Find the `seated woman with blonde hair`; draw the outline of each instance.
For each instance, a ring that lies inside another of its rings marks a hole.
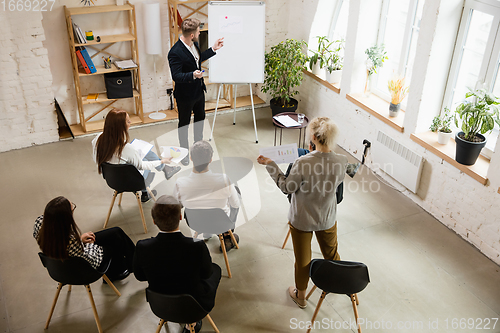
[[[309,276],[309,270],[311,258],[311,247],[312,233],[314,232],[324,258],[332,260],[341,260],[337,250],[337,236],[336,213],[337,206],[336,189],[344,179],[348,161],[346,156],[337,154],[332,151],[338,130],[337,126],[327,117],[317,117],[312,120],[308,127],[308,134],[312,143],[316,146],[316,150],[300,157],[294,162],[288,176],[284,175],[275,162],[268,158],[260,155],[257,160],[259,164],[265,165],[268,172],[277,185],[284,193],[292,194],[290,209],[288,214],[295,258],[295,287],[289,287],[288,291],[294,302],[301,308],[305,308],[307,304],[305,299]]]
[[[103,132],[96,136],[92,142],[94,153],[94,160],[98,166],[98,172],[102,174],[102,164],[106,162],[113,164],[129,164],[133,165],[139,170],[145,170],[143,175],[145,179],[146,187],[149,187],[154,177],[154,173],[150,173],[151,170],[163,171],[167,180],[181,169],[179,166],[173,167],[165,165],[171,162],[171,157],[160,159],[151,149],[142,160],[139,154],[129,142],[130,139],[128,131],[131,123],[130,118],[127,112],[123,110],[113,109],[106,116]],[[146,190],[142,190],[141,202],[145,202],[150,199]]]

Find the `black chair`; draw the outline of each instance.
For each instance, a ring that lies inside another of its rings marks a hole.
[[[51,318],[61,290],[64,285],[69,285],[68,293],[71,289],[71,285],[84,285],[87,291],[99,332],[103,332],[97,312],[90,286],[90,284],[96,281],[102,277],[118,296],[122,296],[105,274],[109,267],[111,260],[103,263],[101,267],[105,267],[104,271],[98,271],[91,266],[85,259],[78,257],[72,257],[64,261],[50,258],[40,252],[38,254],[43,264],[47,269],[52,279],[58,282],[58,286],[48,318],[46,322],[45,329],[48,328]]]
[[[328,293],[345,294],[350,297],[354,312],[356,323],[359,317],[357,307],[360,303],[356,294],[365,289],[370,280],[367,266],[361,262],[340,261],[321,259],[312,259],[310,266],[310,276],[314,284],[314,286],[306,297],[307,301],[317,287],[323,291],[310,323],[314,323],[322,303]],[[361,333],[361,328],[358,323],[358,332]],[[310,326],[307,332],[310,332],[311,328]]]
[[[198,233],[216,234],[219,238],[227,269],[229,278],[233,277],[230,270],[223,234],[229,232],[231,238],[237,249],[240,249],[232,231],[235,227],[235,222],[232,222],[226,213],[221,208],[201,209],[191,209],[185,208],[185,213],[186,219],[190,228],[196,231],[195,239]]]
[[[189,324],[190,332],[195,333],[194,327],[197,321],[199,321],[206,317],[212,326],[215,332],[219,333],[219,331],[209,314],[192,296],[187,294],[179,295],[167,295],[155,292],[147,288],[146,291],[146,298],[150,305],[152,311],[160,320],[156,333],[159,333],[165,321],[168,321],[181,324]]]
[[[130,192],[134,193],[137,199],[145,233],[148,233],[141,201],[141,191],[146,189],[155,202],[156,199],[148,186],[146,187],[143,176],[140,173],[135,166],[128,164],[111,164],[106,162],[102,164],[102,174],[108,185],[108,186],[114,190],[112,201],[103,228],[106,228],[112,211],[115,200],[117,195],[120,194],[118,205],[120,206],[122,198],[123,192]]]

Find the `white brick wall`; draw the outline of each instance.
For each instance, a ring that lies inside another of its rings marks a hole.
[[[47,52],[42,43],[45,38],[41,22],[42,16],[40,12],[18,12],[0,11],[0,65],[2,71],[0,81],[0,143],[0,152],[58,140],[57,119],[54,107],[51,87],[52,83],[52,77],[48,64]]]

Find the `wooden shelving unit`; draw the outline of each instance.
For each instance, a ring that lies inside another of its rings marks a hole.
[[[133,124],[144,123],[144,118],[142,104],[141,82],[140,75],[139,58],[137,44],[137,30],[134,5],[128,3],[124,5],[113,5],[71,8],[64,6],[65,12],[72,65],[79,116],[79,123],[71,126],[72,130],[76,135],[103,130],[103,120],[91,121],[95,116],[105,110],[110,108],[119,99],[108,99],[105,92],[99,91],[99,96],[97,100],[87,100],[86,95],[82,95],[81,79],[85,77],[96,76],[114,72],[127,71],[132,71],[133,95],[135,113],[130,115]],[[76,43],[73,32],[73,16],[78,15],[87,15],[126,11],[129,33],[100,36],[100,42],[95,41],[89,41],[83,44]],[[95,57],[101,53],[110,56],[115,59],[124,60],[123,58],[115,54],[111,54],[107,50],[112,44],[126,42],[130,44],[131,59],[137,64],[137,68],[129,69],[119,69],[113,64],[110,69],[106,69],[102,66],[96,65],[96,73],[86,74],[82,68],[79,68],[76,53],[76,47],[83,46],[97,52],[90,57],[93,59],[99,59]],[[89,116],[85,117],[85,106],[90,104],[99,104],[102,106],[98,111],[94,112]]]

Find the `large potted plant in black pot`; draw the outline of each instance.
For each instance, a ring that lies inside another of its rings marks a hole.
[[[467,92],[465,101],[459,104],[456,109],[454,119],[456,127],[459,127],[459,120],[461,123],[461,132],[458,132],[455,137],[456,145],[456,154],[455,158],[457,162],[466,165],[473,165],[476,161],[482,149],[486,143],[486,138],[482,135],[490,132],[495,127],[495,122],[500,125],[500,121],[498,105],[498,98],[483,89]]]
[[[288,39],[272,47],[270,51],[265,53],[265,79],[261,89],[265,93],[269,93],[272,97],[270,104],[273,116],[282,112],[295,112],[299,102],[291,97],[299,93],[295,88],[299,86],[303,78],[303,70],[306,69],[305,64],[308,58],[302,50],[307,46],[306,42],[293,39]]]

